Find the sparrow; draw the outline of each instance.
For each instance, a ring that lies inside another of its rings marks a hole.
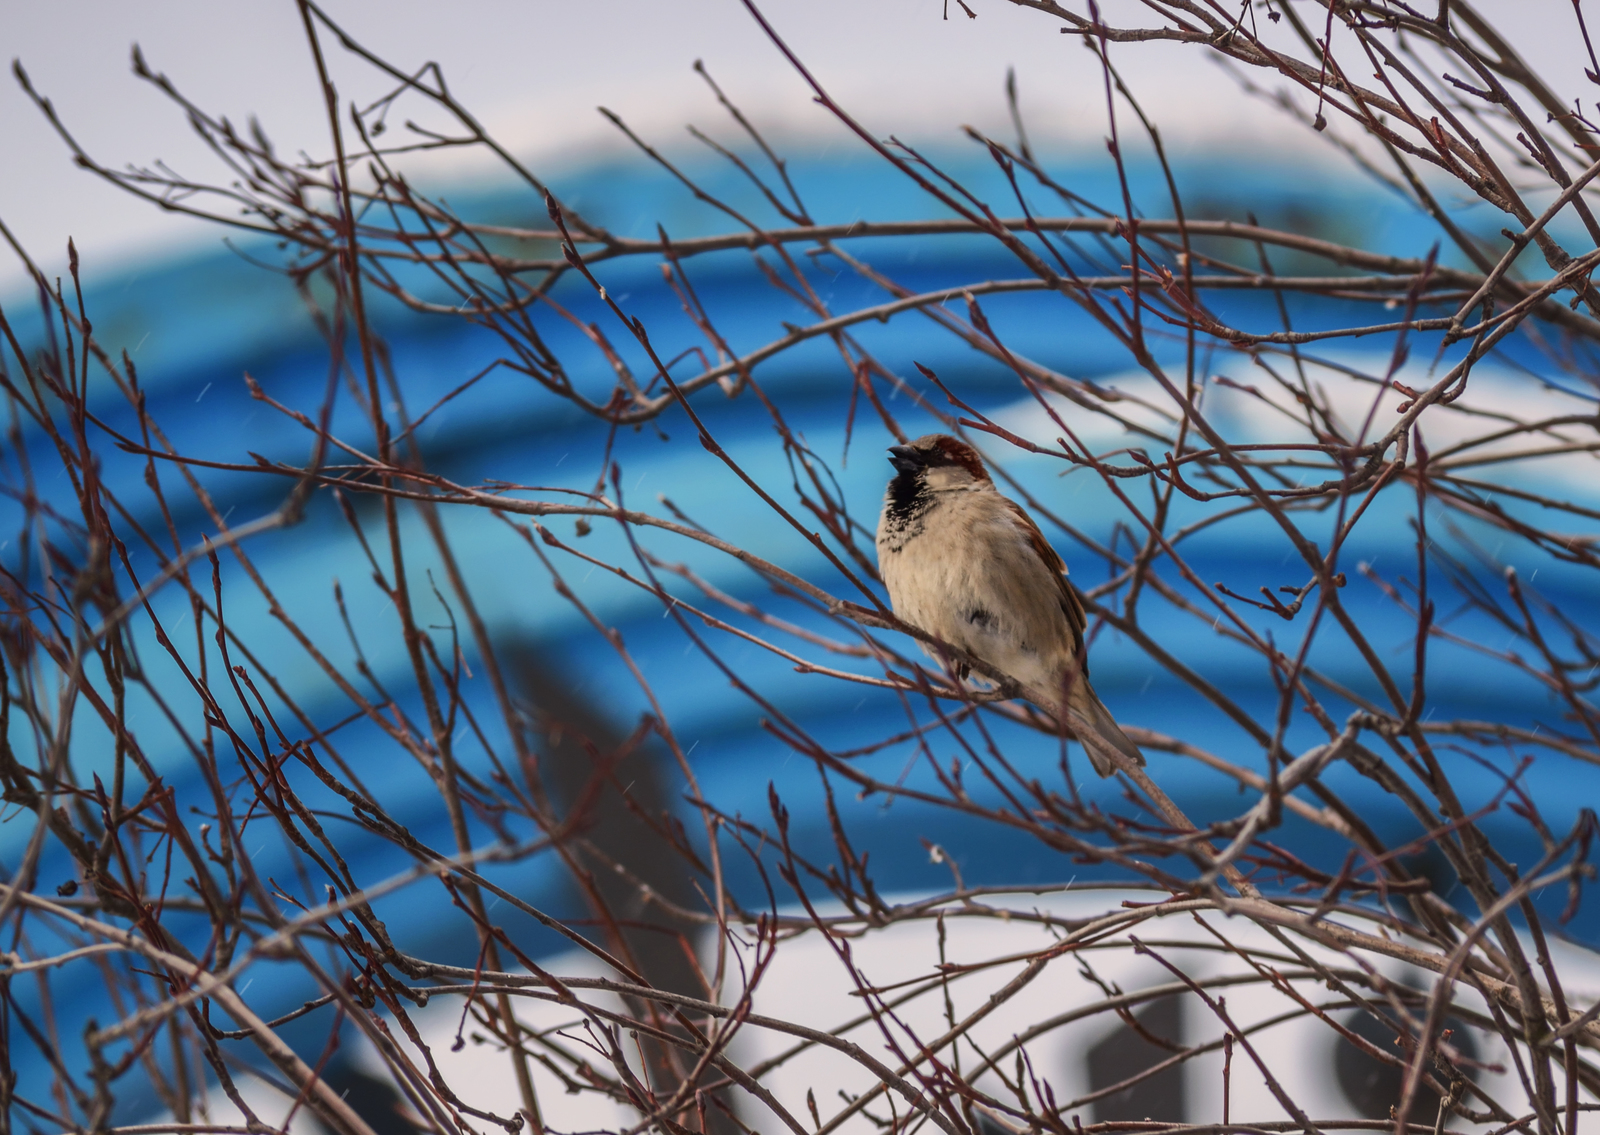
[[[1144,756],[1119,728],[1090,685],[1084,645],[1085,615],[1064,563],[1023,508],[997,490],[978,453],[959,438],[932,433],[888,450],[896,474],[888,484],[876,536],[879,570],[897,617],[938,639],[975,656],[1016,681],[1026,698],[1075,732],[1099,776],[1110,776],[1120,768],[1145,765]]]

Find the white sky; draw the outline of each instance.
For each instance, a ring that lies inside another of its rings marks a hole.
[[[845,139],[735,0],[329,0],[326,7],[350,32],[400,66],[438,60],[457,95],[494,132],[539,168],[569,166],[594,147],[615,147],[616,135],[593,109],[603,102],[659,140],[681,139],[684,122],[725,126],[690,65],[700,57],[732,96],[775,132]],[[0,0],[0,56],[20,60],[83,144],[108,165],[163,159],[181,171],[215,175],[179,113],[128,69],[129,45],[140,43],[152,68],[164,72],[200,105],[242,123],[255,111],[282,152],[325,152],[327,128],[294,0]],[[967,0],[979,17],[970,21],[951,0],[949,20],[940,19],[946,0],[762,0],[763,11],[836,97],[877,132],[957,143],[959,124],[970,121],[1009,138],[1001,89],[1008,64],[1016,66],[1031,130],[1039,137],[1098,144],[1105,127],[1099,76],[1075,38],[1058,35],[1056,21],[1003,0]],[[63,146],[8,74],[0,77],[0,217],[50,271],[61,270],[67,236],[74,237],[88,270],[102,276],[136,261],[218,244],[216,228],[164,214],[73,166]],[[1113,57],[1168,139],[1239,151],[1313,154],[1312,142],[1258,103],[1243,98],[1203,51],[1161,43],[1114,49]],[[1482,0],[1479,5],[1568,96],[1600,94],[1580,74],[1585,59],[1568,0]],[[1149,10],[1133,0],[1101,0],[1109,20],[1148,18]],[[360,94],[353,69],[336,44],[328,43],[329,59],[348,94]],[[12,295],[24,278],[8,254],[0,255],[0,295]]]

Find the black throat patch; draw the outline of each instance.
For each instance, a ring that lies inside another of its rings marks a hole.
[[[907,519],[915,512],[926,506],[926,498],[929,494],[923,477],[918,472],[902,472],[892,479],[888,487],[888,499],[890,515],[898,519]]]
[[[922,476],[917,472],[899,474],[890,481],[886,496],[885,520],[885,541],[892,550],[897,550],[907,542],[920,534],[923,528],[922,517],[931,505],[933,495],[928,489]]]

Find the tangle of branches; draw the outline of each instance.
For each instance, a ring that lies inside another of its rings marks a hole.
[[[855,143],[923,195],[925,216],[837,221],[814,214],[784,157],[702,67],[727,132],[697,135],[755,202],[740,205],[612,114],[640,154],[721,219],[719,232],[623,237],[569,202],[485,131],[433,64],[413,72],[377,56],[310,0],[298,2],[326,101],[328,135],[284,150],[196,104],[135,51],[133,69],[185,114],[218,163],[209,179],[103,164],[17,66],[17,76],[80,165],[160,207],[203,217],[274,249],[326,341],[326,378],[308,398],[249,379],[262,413],[296,434],[295,449],[169,430],[130,359],[98,339],[74,255],[66,282],[33,270],[47,315],[40,343],[3,312],[7,546],[0,546],[0,772],[8,853],[0,889],[0,1132],[264,1132],[290,1120],[260,1114],[258,1082],[338,1135],[375,1135],[373,1114],[333,1078],[341,1043],[382,1066],[406,1123],[439,1134],[584,1126],[625,1132],[1071,1132],[1487,1131],[1575,1135],[1600,1099],[1600,982],[1582,941],[1600,751],[1599,500],[1599,129],[1582,102],[1568,106],[1467,1],[1021,1],[1043,34],[1079,41],[1102,76],[1112,199],[1081,196],[1029,144],[1011,87],[1016,137],[967,132],[1002,192],[991,195],[929,155],[859,126],[748,0],[748,14]],[[801,402],[860,452],[938,428],[971,440],[1074,565],[1092,632],[1187,699],[1181,728],[1117,714],[1169,793],[1127,780],[1097,796],[1067,738],[1031,707],[922,657],[929,636],[896,620],[875,577],[875,510],[796,421]],[[1266,98],[1415,210],[1435,236],[1411,256],[1186,208],[1182,176],[1117,65],[1155,40],[1221,59],[1236,98]],[[692,692],[662,687],[583,586],[595,574],[650,609],[760,717],[767,739],[816,778],[803,817],[776,787],[759,815],[717,797],[677,727]],[[455,540],[478,517],[503,534],[522,603],[568,607],[612,653],[649,711],[614,736],[585,720],[493,626]],[[453,408],[534,390],[537,416],[573,411],[604,452],[585,488],[542,488],[432,460],[424,427]],[[879,883],[852,795],[1036,850],[1051,878],[971,882],[937,840],[926,851],[952,873],[941,893],[890,893]],[[494,342],[495,362],[422,397],[384,339],[377,309],[403,310]],[[1301,1025],[1347,1046],[1396,1085],[1380,1112],[1328,1114],[1281,1037]],[[615,454],[634,431],[653,432],[729,506],[714,516],[630,498]],[[453,150],[489,155],[514,182],[524,224],[498,223],[418,189],[414,164]],[[362,581],[336,583],[305,550],[293,578],[263,567],[266,552],[318,516],[360,545]],[[1215,1083],[1216,1111],[1172,1119],[1106,1110],[1178,1067]],[[1076,1082],[1040,1054],[1096,1044],[1113,1029],[1158,1054],[1106,1082]],[[892,730],[822,735],[792,711],[787,691],[894,706]],[[969,352],[986,393],[873,337],[885,323]],[[803,315],[760,329],[703,283],[730,270]],[[719,426],[731,401],[762,420],[786,475],[757,472]],[[1052,319],[1114,345],[1117,381],[1076,376]],[[394,922],[423,895],[449,912],[469,963]],[[512,870],[536,863],[571,879],[583,916],[542,909]],[[1198,551],[1231,543],[1263,548],[1247,579],[1210,579]],[[382,76],[390,93],[367,106],[344,101],[329,75],[335,64]],[[1200,1022],[1160,1037],[1145,1010],[1177,997]],[[909,284],[902,250],[914,246],[951,280],[931,289]],[[1115,519],[1101,530],[1075,522],[1067,496],[1081,489]],[[217,497],[242,485],[266,506],[232,520]],[[399,768],[426,775],[427,806],[396,798]],[[1582,3],[1542,16],[1589,43]],[[644,752],[662,754],[671,797],[641,781]],[[647,321],[619,279],[669,302]],[[1159,194],[1130,168],[1134,152],[1152,154]],[[1202,779],[1231,792],[1186,799]]]

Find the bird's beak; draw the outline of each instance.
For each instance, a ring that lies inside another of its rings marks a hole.
[[[922,468],[922,461],[910,446],[896,445],[888,448],[891,464],[899,473],[909,473]]]

